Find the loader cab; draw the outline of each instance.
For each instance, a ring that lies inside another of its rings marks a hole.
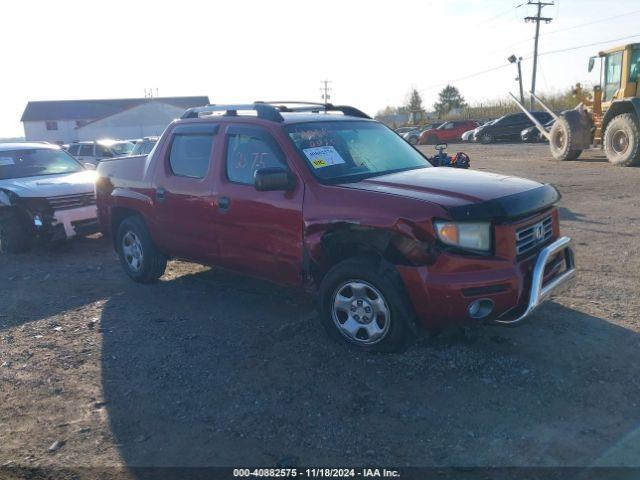
[[[601,78],[600,85],[602,93],[602,110],[606,112],[612,101],[630,97],[634,97],[640,94],[638,90],[640,83],[640,44],[631,44],[598,53],[601,60]],[[589,62],[589,71],[592,70],[594,62],[591,58]]]

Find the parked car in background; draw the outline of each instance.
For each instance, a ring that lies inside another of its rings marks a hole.
[[[412,126],[405,126],[403,127],[399,127],[394,130],[394,131],[400,135],[402,135],[416,129],[418,127]]]
[[[104,159],[130,155],[134,147],[133,143],[128,141],[106,140],[94,142],[85,141],[74,143],[69,146],[68,152],[82,163],[88,163],[96,166],[100,161]]]
[[[520,132],[524,129],[533,126],[533,122],[523,113],[515,113],[506,115],[477,129],[474,135],[475,140],[485,144],[487,144],[502,140],[521,141]],[[552,119],[551,115],[545,111],[531,112],[539,122],[543,124]]]
[[[469,142],[473,141],[473,137],[475,130],[476,129],[470,129],[472,130],[468,130],[461,135],[461,140],[464,142]]]
[[[413,145],[417,145],[421,131],[416,127],[413,128],[413,129],[403,134],[402,137],[408,142]]]
[[[539,131],[535,125],[522,130],[520,135],[523,142],[544,142],[548,141],[546,137]],[[555,122],[553,118],[544,125],[548,132]]]
[[[88,170],[79,162],[59,147],[37,143],[10,143],[0,145],[0,253],[16,253],[28,250],[37,237],[49,241],[66,239],[78,235],[87,235],[98,231],[94,189],[96,171]]]
[[[424,156],[389,130],[354,107],[323,105],[323,110],[343,114],[318,114],[318,104],[288,106],[261,102],[247,105],[214,105],[191,109],[166,129],[151,155],[101,161],[96,184],[99,222],[104,233],[111,236],[124,271],[134,282],[151,283],[163,275],[169,257],[224,267],[290,287],[318,291],[320,309],[319,319],[332,337],[364,350],[399,350],[411,337],[419,324],[429,328],[482,323],[516,324],[526,318],[556,289],[575,275],[569,237],[560,237],[559,215],[555,203],[561,198],[554,186],[519,178],[469,170],[432,166]]]
[[[138,155],[147,155],[153,148],[157,142],[159,137],[155,136],[150,137],[145,137],[141,139],[136,140],[134,147],[130,153],[131,156]]]
[[[462,134],[467,131],[475,128],[479,125],[477,122],[469,120],[463,120],[459,121],[452,121],[444,122],[436,128],[427,129],[422,132],[419,138],[419,144],[434,144],[442,142],[448,142],[459,141]]]

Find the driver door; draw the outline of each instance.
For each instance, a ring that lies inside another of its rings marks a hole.
[[[227,127],[217,197],[217,210],[215,214],[215,221],[220,243],[220,264],[230,269],[274,281],[286,285],[299,285],[303,278],[302,266],[303,262],[303,226],[302,211],[304,184],[289,166],[283,150],[271,134],[265,129],[251,125],[234,124]],[[257,170],[266,167],[280,167],[290,170],[296,178],[296,187],[291,191],[259,191],[255,188],[254,175]]]

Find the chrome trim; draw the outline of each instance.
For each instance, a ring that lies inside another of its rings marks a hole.
[[[573,252],[569,246],[571,242],[570,237],[561,237],[540,251],[533,270],[529,300],[527,307],[524,313],[515,319],[508,320],[499,318],[492,321],[495,323],[505,325],[511,325],[516,324],[522,321],[526,318],[539,306],[560,287],[564,285],[575,277],[575,265]],[[566,267],[566,271],[543,285],[544,275],[545,268],[553,256],[564,249]]]
[[[553,233],[553,220],[552,216],[549,216],[537,222],[521,228],[516,231],[516,254],[520,255],[530,251],[551,238]],[[539,232],[535,231],[539,229]]]

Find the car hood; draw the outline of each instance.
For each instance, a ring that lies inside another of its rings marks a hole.
[[[93,192],[95,180],[98,177],[96,171],[87,170],[70,174],[48,175],[0,180],[0,189],[4,189],[12,192],[21,197],[48,197]]]
[[[341,185],[345,187],[406,197],[437,204],[445,208],[453,219],[509,218],[522,216],[549,207],[560,199],[560,194],[553,186],[517,177],[448,167],[434,167],[401,172],[370,178],[356,183]]]

